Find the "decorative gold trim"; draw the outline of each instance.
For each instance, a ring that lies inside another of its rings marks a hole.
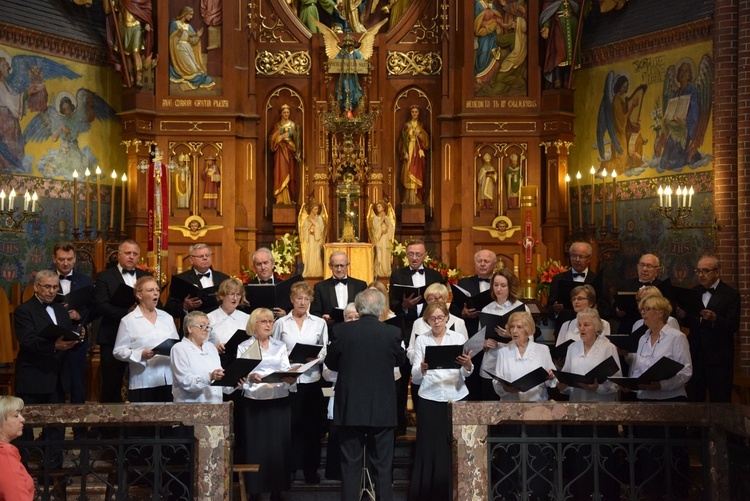
[[[62,38],[50,33],[45,33],[0,22],[0,43],[17,48],[33,51],[67,59],[100,66],[109,66],[108,54],[105,48]]]
[[[556,140],[554,141],[544,141],[540,143],[540,146],[544,148],[545,154],[548,152],[548,148],[555,147],[557,154],[560,154],[563,147],[565,150],[566,154],[568,154],[570,150],[570,146],[574,144],[572,141]]]
[[[288,73],[298,75],[309,75],[311,68],[311,59],[308,51],[301,51],[293,52],[285,50],[276,53],[272,53],[268,51],[261,51],[257,53],[255,61],[256,72],[261,75],[272,75],[277,74],[284,75]]]
[[[160,131],[166,132],[168,131],[191,132],[230,132],[232,129],[232,122],[228,121],[204,121],[186,120],[182,121],[178,120],[165,120],[160,122]]]
[[[531,132],[537,132],[537,123],[533,121],[525,122],[506,121],[504,122],[466,122],[465,127],[465,132],[499,132],[508,133]]]
[[[387,75],[404,75],[408,74],[415,75],[423,75],[427,76],[440,74],[442,69],[442,59],[439,53],[433,52],[428,52],[424,53],[415,51],[402,52],[396,51],[388,51],[386,62]]]
[[[296,43],[297,41],[293,35],[285,25],[273,9],[270,9],[271,13],[267,18],[264,14],[263,9],[264,4],[268,6],[271,2],[258,1],[257,6],[258,6],[257,13],[252,17],[248,14],[249,21],[248,28],[254,28],[259,25],[259,41],[262,43],[266,42],[277,43]],[[253,9],[254,3],[248,3],[249,9]]]
[[[313,176],[313,181],[327,181],[328,179],[328,175],[324,173],[315,173]]]

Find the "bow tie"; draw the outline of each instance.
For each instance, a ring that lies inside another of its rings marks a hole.
[[[412,275],[414,275],[418,273],[420,274],[424,274],[424,270],[425,269],[421,268],[416,270],[412,269],[410,270]]]
[[[59,280],[72,280],[71,275],[59,275]]]
[[[202,278],[210,278],[211,276],[210,270],[209,272],[203,273],[196,273],[197,277]]]
[[[581,272],[582,273],[573,272],[572,275],[573,278],[576,279],[574,278],[580,277],[585,278],[585,273]]]
[[[347,285],[348,278],[344,278],[342,279],[334,279],[334,280],[336,283],[336,285],[340,284]]]
[[[714,294],[712,293],[716,290],[713,288],[708,288],[702,287],[701,293],[705,293]]]
[[[129,270],[123,269],[122,272],[123,275],[128,274],[135,276],[134,275],[136,274],[135,269],[131,270]]]
[[[490,283],[490,279],[488,278],[479,278],[477,279],[481,282]]]
[[[259,279],[259,283],[262,284],[271,284],[273,283],[271,279],[267,280],[263,280]]]

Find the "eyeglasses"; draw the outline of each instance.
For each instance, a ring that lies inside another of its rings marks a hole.
[[[265,324],[269,325],[274,323],[274,320],[272,319],[262,319],[255,322],[258,324]]]
[[[590,258],[592,256],[588,255],[585,255],[571,254],[570,257],[571,260],[585,260]]]
[[[407,255],[406,256],[410,258],[419,258],[423,257],[424,254],[423,253],[415,252],[409,252],[405,254]]]
[[[440,316],[434,316],[430,317],[426,320],[431,323],[442,322],[446,319],[446,316],[442,315]]]
[[[48,291],[59,290],[61,286],[57,285],[37,284],[39,287],[46,291]]]
[[[209,259],[211,256],[211,254],[205,254],[203,255],[191,255],[190,257],[197,259]]]
[[[349,265],[347,264],[332,264],[328,265],[332,268],[336,268],[337,269],[341,268],[345,268]]]
[[[191,327],[195,327],[201,330],[205,331],[209,330],[210,326],[207,324],[195,324]]]
[[[231,297],[241,297],[242,295],[241,293],[237,293],[231,292],[233,293],[227,293],[226,296]]]
[[[638,268],[650,270],[660,268],[660,266],[647,263],[638,263]]]
[[[584,296],[578,296],[571,298],[572,303],[573,302],[577,302],[588,301],[588,298]]]
[[[698,269],[695,269],[694,271],[696,275],[705,275],[707,274],[718,270],[718,268],[709,269],[707,268],[702,268]]]
[[[640,313],[647,313],[653,311],[655,311],[655,309],[648,307],[644,307],[639,309]]]

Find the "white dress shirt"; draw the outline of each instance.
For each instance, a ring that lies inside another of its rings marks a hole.
[[[348,297],[348,285],[341,283],[336,283],[334,287],[335,294],[337,299],[337,307],[344,310],[347,305]],[[348,279],[348,276],[343,278]]]
[[[212,271],[210,268],[205,272],[209,275],[204,277],[202,273],[199,279],[200,283],[203,288],[209,288],[214,286],[214,284]],[[197,276],[199,274],[198,272],[194,270]]]
[[[222,395],[233,391],[232,387],[211,386],[210,374],[215,370],[222,367],[216,347],[208,341],[204,342],[200,348],[187,338],[183,338],[181,342],[175,345],[171,350],[170,359],[172,374],[172,390],[174,402],[213,403],[222,403],[223,399]]]
[[[406,352],[407,359],[412,363],[412,359],[414,351],[416,337],[430,332],[431,328],[424,319],[422,316],[414,322],[412,329],[409,343],[409,347]],[[464,336],[464,343],[468,338],[468,332],[463,319],[451,314],[450,313],[446,323],[446,328]]]
[[[258,373],[263,377],[277,371],[289,371],[290,367],[287,348],[283,342],[273,338],[269,338],[269,346],[267,350],[261,348],[262,360],[251,373]],[[246,382],[243,386],[243,397],[257,400],[267,400],[287,397],[289,393],[290,385],[284,382],[272,383],[256,383]],[[253,343],[257,342],[256,337],[251,337],[241,343],[238,347],[237,357],[240,359]]]
[[[120,272],[123,279],[124,283],[132,288],[134,288],[137,279],[135,273],[123,273],[124,269],[119,263],[117,266]]]
[[[426,346],[438,346],[436,339],[431,333],[416,337],[413,359],[412,374],[412,383],[420,385],[418,394],[422,398],[437,402],[458,401],[466,397],[469,393],[464,381],[472,373],[473,369],[468,371],[463,366],[459,369],[431,369],[422,374],[421,363],[424,359]],[[450,330],[446,330],[440,346],[461,345],[466,341],[465,336]]]
[[[207,314],[211,331],[208,340],[215,345],[224,344],[232,337],[237,330],[246,330],[249,315],[237,309],[230,315],[229,315],[220,307]]]
[[[569,346],[562,371],[577,374],[584,375],[611,356],[620,368],[620,361],[616,346],[607,339],[604,334],[599,334],[588,354],[584,354],[584,344],[580,339]],[[560,392],[570,395],[570,402],[598,402],[617,401],[618,386],[608,380],[603,383],[600,382],[596,391],[591,391],[578,387],[571,386]],[[621,377],[621,368],[613,376]]]
[[[692,362],[687,338],[681,331],[665,326],[661,331],[656,342],[652,347],[650,340],[651,336],[650,328],[639,340],[637,353],[629,354],[630,372],[629,377],[636,378],[641,375],[661,358],[665,356],[684,365],[683,369],[670,379],[660,381],[661,390],[638,390],[637,394],[639,399],[663,400],[686,395],[685,385],[692,375]]]
[[[157,387],[172,384],[172,377],[169,356],[157,355],[148,360],[142,360],[142,352],[154,348],[167,339],[179,340],[173,317],[164,311],[156,308],[157,320],[153,325],[143,314],[138,305],[134,310],[121,319],[113,351],[114,358],[129,363],[129,388],[132,390]]]
[[[291,353],[294,347],[297,343],[301,343],[311,345],[322,345],[323,347],[318,357],[319,363],[315,364],[304,374],[298,378],[298,383],[302,384],[315,382],[319,380],[321,376],[321,364],[326,355],[328,342],[327,325],[325,321],[321,318],[307,313],[300,330],[296,320],[291,312],[275,322],[272,337],[285,343],[288,352]]]
[[[488,349],[484,354],[480,373],[480,377],[487,379],[491,379],[491,377],[486,374],[485,371],[494,372],[496,365],[498,353],[501,348],[508,344],[498,343],[498,348],[492,349]],[[522,304],[519,300],[513,302],[507,301],[502,304],[498,304],[495,300],[480,311],[497,315],[503,315]],[[528,306],[526,306],[525,311],[530,313]],[[485,329],[482,326],[480,330]]]
[[[573,319],[564,323],[561,327],[556,342],[556,346],[558,346],[569,340],[578,341],[580,340],[580,333],[578,329],[578,323],[577,319]],[[611,335],[611,327],[608,321],[602,319],[603,329],[600,335],[603,336]]]
[[[495,375],[511,383],[541,366],[546,370],[555,369],[548,347],[535,342],[530,338],[523,357],[520,353],[516,344],[512,342],[499,349],[495,369]],[[543,402],[548,400],[547,387],[556,387],[557,379],[548,380],[525,392],[513,393],[506,393],[501,383],[493,379],[493,385],[502,401]]]

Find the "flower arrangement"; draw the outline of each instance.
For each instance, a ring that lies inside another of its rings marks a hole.
[[[541,267],[537,267],[538,278],[537,285],[537,294],[540,299],[543,296],[549,296],[552,281],[553,277],[568,270],[570,268],[562,265],[559,261],[548,259]]]
[[[439,272],[443,278],[442,280],[443,284],[457,284],[458,280],[461,275],[460,269],[450,267],[449,265],[434,258],[430,250],[427,250],[427,254],[424,258],[423,265],[427,268],[433,269]],[[391,253],[404,266],[408,266],[409,262],[406,256],[406,248],[408,241],[402,243],[393,238],[391,245]]]
[[[151,275],[155,277],[156,275],[156,269],[148,265],[144,257],[141,257],[139,261],[136,265],[136,268],[145,271]]]
[[[270,248],[275,265],[274,268],[274,276],[279,279],[284,275],[288,275],[293,273],[296,267],[296,258],[300,253],[299,238],[295,231],[291,234],[287,233],[273,243]],[[241,272],[236,277],[246,284],[255,279],[257,275],[253,268],[249,269],[243,267]]]

